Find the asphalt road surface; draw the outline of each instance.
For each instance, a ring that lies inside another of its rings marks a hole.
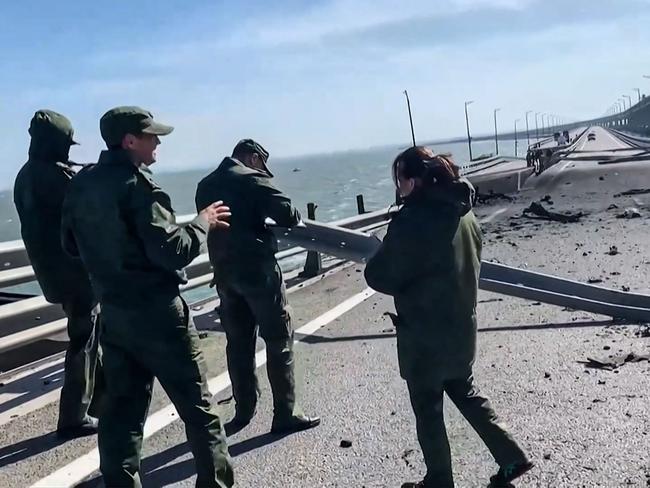
[[[478,383],[537,466],[516,485],[523,487],[645,487],[649,479],[648,362],[629,363],[612,372],[587,368],[579,361],[616,352],[647,352],[649,343],[640,324],[615,324],[607,317],[481,292],[479,299],[479,350],[475,374]],[[403,481],[421,479],[424,471],[406,388],[397,371],[393,325],[383,313],[394,310],[391,299],[367,290],[359,265],[342,265],[326,275],[292,290],[289,299],[294,311],[301,403],[306,413],[323,417],[320,428],[285,437],[270,436],[271,398],[262,363],[259,372],[263,389],[257,416],[248,427],[229,439],[238,487],[399,487]],[[650,268],[647,243],[649,195],[614,197],[623,190],[650,187],[649,160],[599,165],[602,157],[625,149],[626,144],[605,129],[592,128],[596,141],[578,140],[578,151],[537,177],[530,178],[514,202],[499,202],[476,209],[485,230],[485,258],[586,281],[592,274],[608,275],[604,286],[627,286],[636,291],[647,291],[647,273]],[[47,361],[3,379],[0,394],[0,486],[101,486],[94,436],[60,444],[54,436],[61,362]],[[157,387],[147,425],[143,459],[144,486],[194,486],[194,466],[185,444],[184,430],[163,392]],[[457,487],[483,487],[497,468],[484,446],[452,405],[445,406]],[[233,413],[225,365],[224,336],[210,302],[195,311],[210,369],[211,387],[225,422]],[[581,223],[569,225],[521,220],[521,209],[548,194],[552,196],[552,208],[559,211],[582,211],[588,214]],[[642,218],[633,220],[616,219],[608,208],[614,201],[621,210],[629,204],[641,208]],[[623,252],[609,259],[603,251],[615,241]],[[351,442],[351,448],[340,447],[343,440]]]

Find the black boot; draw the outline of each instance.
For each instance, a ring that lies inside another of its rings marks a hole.
[[[310,417],[303,415],[293,415],[286,418],[274,418],[271,429],[271,434],[285,434],[307,430],[320,425],[321,421],[320,417]]]
[[[533,468],[534,464],[528,461],[510,464],[504,467],[500,467],[498,472],[490,478],[490,488],[508,488],[512,486],[511,482],[524,474]]]
[[[56,434],[59,439],[71,439],[96,434],[98,429],[98,419],[87,415],[80,424],[76,425],[57,428]]]

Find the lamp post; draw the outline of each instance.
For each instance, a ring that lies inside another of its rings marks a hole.
[[[527,143],[527,147],[531,146],[530,145],[529,126],[528,119],[528,115],[533,112],[531,111],[526,111],[525,115],[526,123],[526,129]]]
[[[467,108],[470,104],[474,103],[473,99],[472,101],[465,101],[464,107],[465,111],[466,124],[469,153],[469,157],[470,163],[473,159],[472,154],[471,139],[469,123],[468,112]]]
[[[498,144],[498,137],[497,116],[497,112],[500,111],[500,108],[496,108],[493,112],[494,118],[495,138],[495,155],[496,157],[499,153]]]
[[[539,140],[539,133],[538,122],[538,118],[539,112],[535,112],[535,126],[536,138],[536,142],[540,141]]]
[[[518,141],[517,124],[520,120],[521,119],[516,119],[514,122],[514,132],[515,140],[514,144],[515,152],[515,157],[518,157]]]
[[[628,106],[629,104],[628,108],[631,108],[632,104],[632,100],[630,96],[628,95],[622,95],[623,97],[628,99]]]
[[[642,101],[641,100],[641,92],[639,88],[635,88],[632,90],[635,90],[637,92],[638,96],[638,102]]]

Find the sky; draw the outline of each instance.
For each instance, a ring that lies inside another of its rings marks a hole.
[[[108,0],[0,0],[0,188],[10,187],[26,156],[29,140],[27,128],[35,110],[48,107],[70,117],[81,145],[73,149],[72,158],[82,162],[94,162],[103,146],[99,132],[99,117],[114,105],[139,105],[152,111],[156,119],[177,127],[159,148],[157,170],[178,170],[215,165],[242,137],[256,138],[275,156],[289,156],[408,143],[410,134],[403,90],[409,91],[417,139],[431,141],[465,134],[464,101],[475,100],[468,110],[473,134],[493,131],[493,109],[499,107],[499,125],[510,130],[528,109],[577,120],[601,116],[623,93],[636,98],[634,87],[650,93],[648,53],[650,42],[650,0],[316,0],[310,1]]]

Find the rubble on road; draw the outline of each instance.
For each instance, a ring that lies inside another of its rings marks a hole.
[[[531,218],[538,218],[542,220],[556,221],[563,223],[575,223],[580,221],[580,219],[585,215],[581,212],[573,214],[564,214],[547,210],[542,204],[536,202],[532,202],[529,207],[523,210],[523,215]],[[532,217],[529,214],[536,216]]]
[[[650,194],[650,188],[647,188],[643,189],[633,189],[618,193],[613,196],[616,198],[624,196],[630,196],[646,194]]]
[[[638,208],[634,207],[628,207],[621,213],[616,216],[619,219],[629,219],[640,218],[641,214]]]
[[[587,361],[578,361],[579,363],[584,364],[586,368],[607,370],[612,371],[627,363],[635,363],[645,361],[650,361],[650,354],[637,354],[633,352],[623,353],[615,355],[610,355],[607,359],[602,359],[587,357]]]

